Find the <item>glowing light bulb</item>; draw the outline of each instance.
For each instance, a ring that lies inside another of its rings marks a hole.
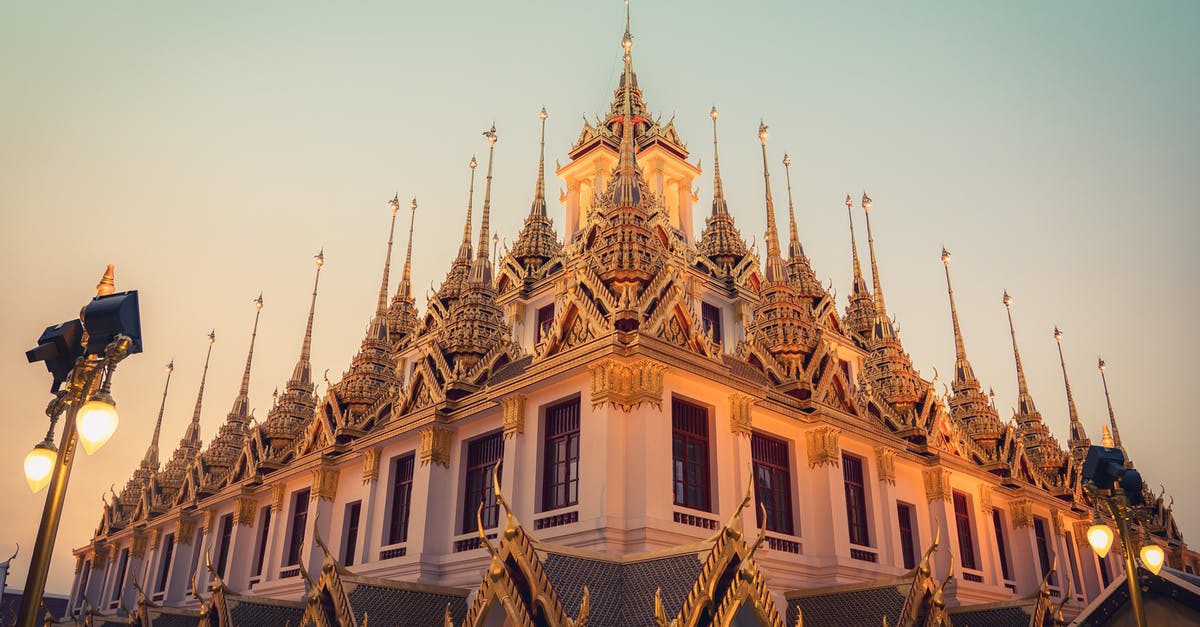
[[[50,441],[44,441],[37,444],[26,457],[24,463],[25,476],[32,492],[36,493],[48,485],[57,456],[57,452]]]
[[[94,454],[112,437],[119,423],[119,418],[113,401],[110,395],[105,392],[101,391],[79,409],[76,420],[76,426],[80,442],[88,454]]]
[[[1158,545],[1148,540],[1143,546],[1140,552],[1140,558],[1143,565],[1152,573],[1157,575],[1163,567],[1165,557],[1163,549]]]
[[[1113,541],[1114,535],[1111,529],[1105,524],[1097,518],[1089,528],[1087,532],[1087,538],[1089,543],[1100,558],[1105,558],[1110,551]]]

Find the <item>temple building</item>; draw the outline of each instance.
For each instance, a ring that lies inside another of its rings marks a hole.
[[[1089,441],[1062,362],[1071,429],[1064,447],[1048,429],[1029,391],[1018,347],[1020,312],[1005,293],[1019,395],[1013,417],[1003,416],[972,368],[954,300],[949,253],[942,250],[948,301],[929,305],[950,313],[944,350],[955,359],[953,381],[945,397],[912,364],[886,301],[871,225],[872,198],[846,198],[852,290],[844,305],[819,282],[804,249],[792,200],[789,157],[772,151],[767,124],[759,125],[764,189],[758,206],[730,207],[720,176],[717,108],[713,109],[712,209],[696,215],[701,173],[672,122],[655,116],[635,71],[632,33],[626,16],[623,70],[605,117],[585,122],[557,175],[565,184],[563,222],[552,219],[545,193],[545,110],[530,209],[515,243],[494,255],[491,248],[491,189],[501,132],[491,127],[468,166],[463,236],[442,284],[419,311],[411,286],[415,199],[409,205],[407,249],[398,289],[388,280],[400,200],[394,197],[380,291],[360,349],[338,381],[320,386],[309,358],[324,254],[317,254],[307,323],[295,368],[261,423],[247,412],[259,298],[238,393],[219,432],[205,443],[200,432],[207,364],[183,438],[160,466],[161,411],[148,451],[121,492],[107,502],[93,538],[77,550],[67,620],[91,624],[180,625],[681,626],[704,625],[1061,625],[1125,580],[1118,550],[1099,560],[1084,537],[1094,513],[1079,480]],[[1176,570],[1194,572],[1200,562],[1187,548],[1163,495],[1146,494],[1142,525]],[[736,216],[766,211],[765,259],[738,230]],[[787,182],[786,244],[777,225],[778,164]],[[1106,444],[1122,448],[1114,411],[1102,427]],[[860,262],[856,225],[865,227],[868,266]]]

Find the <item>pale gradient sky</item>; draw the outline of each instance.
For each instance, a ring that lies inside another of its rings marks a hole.
[[[45,493],[29,494],[20,461],[44,432],[47,373],[23,359],[44,326],[70,318],[89,297],[105,263],[116,263],[118,289],[140,289],[146,351],[122,365],[113,385],[123,420],[115,438],[96,456],[81,455],[75,467],[47,591],[66,593],[72,574],[71,548],[86,544],[99,519],[101,493],[126,481],[147,447],[168,359],[177,364],[163,429],[162,458],[168,458],[192,413],[208,329],[218,330],[201,426],[207,442],[231,407],[250,335],[253,296],[266,292],[250,394],[261,419],[297,359],[317,248],[327,250],[312,348],[314,370],[336,380],[357,348],[378,292],[391,194],[419,198],[413,271],[421,307],[428,284],[441,281],[460,236],[470,155],[487,153],[480,133],[495,120],[498,132],[492,227],[511,242],[531,201],[536,167],[538,108],[548,107],[547,160],[562,159],[580,130],[580,114],[605,112],[620,69],[621,2],[354,3],[354,8],[312,2],[2,4],[0,12],[0,260],[6,286],[0,311],[0,376],[8,409],[0,455],[0,554],[23,545],[8,583],[21,588]],[[780,158],[790,152],[801,236],[819,277],[832,279],[844,307],[851,272],[843,195],[870,191],[883,286],[913,362],[928,376],[952,377],[953,345],[939,250],[943,243],[954,255],[954,279],[968,353],[1006,418],[1015,400],[1015,376],[1000,290],[1008,288],[1033,396],[1053,432],[1066,441],[1066,404],[1051,329],[1060,324],[1077,403],[1089,433],[1097,442],[1106,413],[1095,361],[1103,353],[1124,441],[1147,480],[1171,489],[1184,533],[1200,534],[1200,501],[1189,481],[1200,473],[1195,450],[1200,427],[1188,402],[1197,380],[1197,178],[1200,156],[1200,4],[1193,2],[840,3],[830,7],[646,0],[634,4],[635,65],[650,108],[671,117],[703,166],[697,227],[711,200],[709,106],[720,107],[724,187],[739,228],[761,243],[765,223],[757,122],[768,121],[775,199],[786,198]],[[552,217],[562,226],[562,206],[552,202]]]

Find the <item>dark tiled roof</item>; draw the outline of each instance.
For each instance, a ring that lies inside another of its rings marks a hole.
[[[14,623],[18,614],[22,596],[22,592],[7,588],[0,599],[0,625],[6,625],[10,622]],[[52,615],[57,618],[66,615],[68,600],[66,596],[44,594],[43,601]],[[44,616],[38,615],[39,623]]]
[[[152,613],[150,615],[150,621],[153,627],[197,627],[200,618],[196,615],[177,613],[171,613],[161,612],[156,615]]]
[[[798,606],[803,612],[803,622],[806,627],[876,627],[881,624],[882,617],[886,615],[890,624],[896,625],[906,599],[895,585],[885,587],[801,597],[792,599],[788,603],[786,623],[791,624],[795,623]]]
[[[730,355],[725,354],[721,356],[725,365],[730,368],[732,374],[739,377],[765,385],[771,385],[770,379],[758,368],[748,363]]]
[[[1030,616],[1019,607],[1005,607],[982,610],[957,612],[951,609],[951,617],[956,627],[1027,627],[1030,621]],[[969,606],[965,609],[969,610]]]
[[[661,587],[664,607],[669,617],[678,614],[702,567],[700,559],[692,553],[634,562],[619,563],[553,553],[549,553],[543,561],[545,571],[568,614],[575,616],[582,600],[584,585],[588,587],[591,606],[589,625],[595,627],[653,625],[653,602],[655,591]]]
[[[462,622],[467,615],[466,597],[432,592],[387,587],[358,583],[348,594],[350,605],[357,619],[361,622],[364,614],[368,615],[370,624],[398,627],[426,627],[442,624],[445,610],[448,604],[455,624]]]
[[[1200,587],[1200,576],[1168,567],[1166,569],[1170,574],[1195,586]]]
[[[532,356],[527,356],[504,365],[494,372],[488,382],[489,385],[495,385],[513,378],[523,373],[530,364],[532,360]]]
[[[240,600],[229,608],[230,619],[235,627],[248,627],[262,625],[298,625],[304,613],[304,608],[290,606],[260,603],[244,600]]]

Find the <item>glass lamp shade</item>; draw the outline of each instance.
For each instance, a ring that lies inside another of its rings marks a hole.
[[[119,420],[115,405],[110,396],[102,392],[97,394],[80,408],[75,421],[80,442],[88,454],[93,454],[101,448],[111,437],[117,428]]]
[[[1113,542],[1114,535],[1111,529],[1104,522],[1097,521],[1087,530],[1087,538],[1089,543],[1100,558],[1106,557],[1110,550]]]
[[[1143,565],[1152,573],[1156,575],[1159,573],[1163,566],[1165,556],[1162,548],[1158,545],[1152,542],[1146,542],[1143,546],[1140,552],[1140,558]]]
[[[37,444],[26,457],[24,463],[25,476],[32,492],[36,493],[47,486],[50,481],[53,468],[57,458],[57,452],[52,445],[44,441]]]

